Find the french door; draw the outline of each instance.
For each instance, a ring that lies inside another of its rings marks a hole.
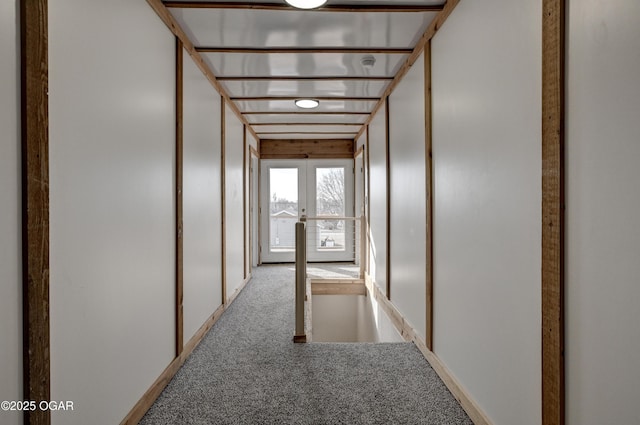
[[[309,217],[307,224],[307,261],[354,261],[354,221],[350,220],[338,219],[338,217],[352,217],[354,212],[353,177],[353,160],[346,159],[332,160],[299,160],[261,160],[261,262],[293,262],[295,258],[295,224],[303,215]]]

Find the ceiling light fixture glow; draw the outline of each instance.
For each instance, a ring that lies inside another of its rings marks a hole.
[[[310,99],[299,99],[294,101],[297,107],[305,109],[311,109],[315,108],[319,106],[319,102],[318,100]]]
[[[313,9],[321,6],[326,3],[327,0],[285,0],[287,3],[294,7],[301,9]]]

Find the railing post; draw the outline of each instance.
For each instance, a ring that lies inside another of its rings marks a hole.
[[[306,285],[306,231],[304,222],[297,222],[295,226],[296,250],[296,260],[295,271],[296,275],[295,282],[295,332],[293,341],[297,343],[302,343],[306,342],[305,325],[305,307]]]

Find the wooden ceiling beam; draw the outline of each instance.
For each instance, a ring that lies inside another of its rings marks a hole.
[[[217,81],[392,81],[395,77],[379,76],[225,76],[218,76]]]
[[[360,126],[364,123],[352,123],[334,122],[330,123],[318,122],[299,122],[301,123],[291,122],[280,123],[274,122],[269,122],[265,123],[252,123],[251,126]]]
[[[288,54],[317,53],[335,53],[340,54],[344,53],[351,54],[411,54],[414,49],[408,48],[393,48],[371,47],[306,47],[302,48],[294,47],[196,47],[196,51],[203,53],[228,53],[251,54],[275,54],[273,53]]]
[[[444,4],[438,5],[400,5],[394,4],[376,5],[354,4],[332,4],[312,10],[295,8],[284,3],[279,3],[227,2],[205,1],[163,1],[164,6],[171,8],[221,9],[238,9],[261,10],[291,11],[306,12],[353,12],[386,13],[403,12],[407,13],[424,12],[438,12],[444,9]]]
[[[243,115],[369,115],[371,112],[356,112],[348,111],[344,112],[330,111],[312,112],[300,111],[250,111],[248,112],[242,112]]]
[[[241,113],[236,104],[232,102],[229,95],[213,73],[209,66],[205,62],[201,54],[197,52],[194,45],[175,18],[163,4],[162,0],[147,0],[147,2],[174,35],[183,43],[183,47],[193,60],[196,65],[216,90],[226,102],[231,109],[243,124],[246,124],[250,132],[254,135],[256,139],[259,139],[246,119]]]
[[[242,96],[229,97],[231,101],[270,101],[291,100],[295,100],[308,97],[306,96],[257,96],[253,97],[249,96],[246,97]],[[308,96],[311,98],[321,101],[373,101],[377,102],[381,99],[378,97],[356,97],[334,96],[323,96],[319,97],[315,96]]]
[[[423,52],[427,43],[430,41],[456,7],[460,0],[448,0],[442,10],[432,21],[416,44],[412,53],[405,61],[393,80],[387,87],[383,95],[373,110],[371,115],[368,119],[363,127],[356,137],[357,140],[364,132],[366,128],[379,110],[385,104],[386,100],[394,90]]]
[[[358,132],[326,132],[318,131],[314,132],[306,131],[289,131],[285,132],[257,132],[257,134],[262,135],[276,135],[295,134],[299,134],[320,135],[354,135]]]

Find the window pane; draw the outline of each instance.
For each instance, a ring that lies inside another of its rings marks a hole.
[[[270,228],[269,248],[271,252],[291,252],[295,250],[295,224],[298,218],[298,168],[271,168],[269,177],[270,197],[270,204],[269,208],[270,216]]]
[[[316,214],[319,216],[330,216],[341,217],[345,216],[345,200],[344,167],[333,167],[331,168],[316,168]],[[323,220],[317,222],[317,249],[324,250],[344,251],[345,247],[345,224],[344,220]]]

